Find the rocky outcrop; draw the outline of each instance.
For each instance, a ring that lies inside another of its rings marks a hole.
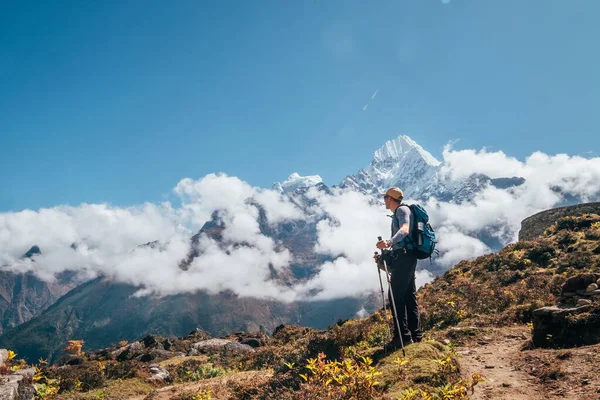
[[[587,203],[564,207],[556,208],[540,212],[529,217],[523,220],[521,224],[521,229],[519,233],[519,241],[532,240],[543,234],[545,230],[555,223],[559,219],[568,216],[578,216],[589,213],[600,214],[600,202],[596,202],[594,203]]]
[[[244,344],[231,340],[215,338],[213,339],[206,340],[193,344],[188,352],[188,356],[198,355],[204,353],[222,352],[243,354],[256,351],[250,345]]]
[[[33,378],[35,371],[29,368],[13,371],[12,372],[10,366],[9,354],[6,349],[0,349],[0,400],[33,400],[36,393],[33,384]]]
[[[533,311],[533,323],[532,342],[535,347],[556,347],[561,348],[600,343],[600,292],[598,288],[600,284],[600,274],[580,274],[569,279],[563,284],[557,305],[541,308]]]

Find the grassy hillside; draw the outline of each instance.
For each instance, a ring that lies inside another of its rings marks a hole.
[[[531,321],[533,309],[554,304],[562,284],[571,276],[581,273],[600,271],[600,216],[596,214],[587,214],[579,217],[565,217],[560,219],[541,236],[531,241],[523,241],[511,244],[496,254],[492,254],[461,262],[430,283],[420,288],[418,294],[422,308],[422,321],[425,329],[444,328],[456,325],[503,325],[515,323],[527,323]]]

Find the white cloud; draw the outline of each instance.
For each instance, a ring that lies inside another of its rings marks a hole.
[[[85,279],[103,274],[113,280],[140,286],[140,293],[170,294],[206,290],[212,293],[228,289],[242,296],[268,297],[288,301],[299,299],[326,299],[362,295],[378,289],[377,270],[372,258],[378,236],[390,237],[390,219],[382,205],[369,196],[333,188],[331,194],[312,188],[307,195],[315,204],[304,211],[277,191],[261,189],[226,174],[210,174],[200,179],[182,179],[173,190],[182,202],[177,207],[169,202],[120,208],[104,204],[83,204],[77,207],[67,206],[0,214],[0,267],[18,271],[32,271],[45,279],[52,279],[55,274],[65,270],[77,270]],[[503,244],[516,240],[521,221],[532,213],[559,205],[565,193],[593,201],[600,192],[600,158],[587,158],[535,153],[521,161],[502,152],[456,150],[446,147],[442,169],[449,179],[460,179],[475,173],[482,173],[494,178],[517,176],[525,178],[523,185],[506,189],[487,187],[471,201],[458,204],[430,199],[425,205],[439,238],[437,263],[448,268],[459,261],[491,252],[482,237],[493,238]],[[318,218],[315,252],[331,257],[331,261],[317,267],[317,274],[308,281],[298,282],[293,279],[289,267],[294,262],[292,253],[276,240],[261,233],[261,224],[271,225],[294,220],[311,221]],[[205,235],[201,236],[194,250],[189,239],[216,213],[222,240],[217,242]],[[34,244],[41,248],[42,254],[34,257],[34,261],[20,258]],[[434,278],[428,271],[417,271],[418,286]],[[200,254],[183,270],[179,265],[193,250]],[[139,246],[153,241],[159,241],[149,246]]]
[[[516,187],[505,189],[499,189],[489,185],[471,201],[458,204],[430,199],[426,206],[434,225],[438,227],[440,241],[439,246],[444,253],[438,261],[447,268],[462,259],[474,257],[492,251],[475,237],[483,233],[498,238],[503,245],[516,240],[521,222],[525,218],[540,211],[558,206],[564,201],[566,195],[574,196],[584,201],[591,201],[599,198],[600,190],[600,158],[586,158],[562,154],[552,155],[535,152],[523,161],[507,156],[503,151],[491,152],[484,150],[462,150],[454,151],[447,145],[443,153],[442,172],[453,179],[460,179],[476,173],[485,174],[492,178],[511,177],[521,177],[525,179],[524,183]]]
[[[508,156],[501,151],[488,153],[485,149],[479,151],[473,150],[465,150],[453,151],[450,145],[445,145],[443,152],[444,163],[442,167],[442,172],[447,173],[454,179],[461,179],[475,173],[484,174],[492,178],[519,176],[523,176],[523,164],[516,159]]]

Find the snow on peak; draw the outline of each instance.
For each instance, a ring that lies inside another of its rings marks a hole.
[[[432,166],[437,166],[442,163],[434,157],[408,136],[402,135],[394,140],[387,141],[383,146],[374,153],[374,161],[377,162],[388,160],[398,160],[404,157],[409,153],[414,152],[418,154],[426,163]]]
[[[321,177],[319,175],[305,176],[300,176],[298,173],[294,172],[282,183],[276,183],[273,187],[281,191],[290,192],[295,190],[299,188],[311,187],[323,182]]]

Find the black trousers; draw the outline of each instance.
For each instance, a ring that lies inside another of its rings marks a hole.
[[[400,251],[394,254],[391,267],[391,286],[394,296],[394,302],[391,301],[391,293],[388,294],[391,309],[393,314],[393,303],[397,308],[397,314],[401,332],[398,332],[396,321],[394,321],[394,341],[399,341],[401,333],[403,342],[418,341],[422,340],[422,335],[420,321],[420,315],[416,295],[416,289],[415,276],[417,261],[417,257],[409,253],[405,254]]]

